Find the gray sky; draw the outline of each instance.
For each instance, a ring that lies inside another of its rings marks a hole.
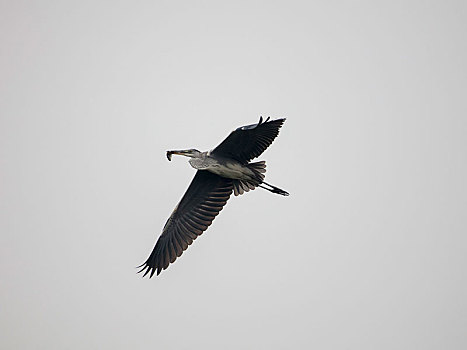
[[[467,7],[464,1],[369,1],[341,2],[319,1],[127,1],[4,1],[0,3],[0,268],[1,278],[0,347],[6,349],[137,349],[152,347],[159,349],[467,349],[467,235],[467,139]],[[188,186],[195,172],[182,157],[168,163],[165,150],[183,148],[211,149],[238,126],[256,122],[260,115],[288,118],[276,142],[259,158],[268,161],[267,181],[292,193],[286,198],[259,189],[232,199],[211,226],[170,268],[151,280],[141,278],[134,268],[147,258],[166,220]]]

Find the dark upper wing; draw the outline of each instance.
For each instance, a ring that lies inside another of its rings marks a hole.
[[[242,163],[246,163],[262,154],[278,135],[280,129],[286,118],[269,121],[269,116],[264,122],[261,116],[259,122],[259,123],[241,127],[235,130],[220,144],[212,150],[212,154],[214,154],[229,158],[232,158]]]
[[[226,203],[232,192],[233,186],[231,180],[219,176],[208,171],[198,170],[186,192],[179,203],[174,210],[164,226],[163,231],[156,244],[152,252],[146,262],[139,267],[143,267],[139,272],[146,270],[143,277],[150,272],[150,278],[157,270],[157,275],[164,270],[180,256],[195,239],[205,231]]]

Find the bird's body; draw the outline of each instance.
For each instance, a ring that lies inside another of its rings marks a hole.
[[[169,162],[173,154],[188,156],[190,165],[197,170],[195,177],[181,200],[167,221],[159,238],[150,256],[142,266],[140,272],[145,270],[144,276],[150,272],[150,278],[156,272],[158,274],[176,260],[193,241],[206,230],[226,203],[232,192],[237,196],[256,188],[261,187],[273,193],[288,196],[287,192],[263,181],[266,165],[264,161],[250,163],[250,160],[257,157],[270,145],[277,135],[285,119],[270,120],[263,121],[261,117],[259,123],[242,127],[232,132],[222,143],[212,150],[205,152],[201,152],[195,149],[172,151],[166,151]]]
[[[200,152],[200,158],[190,158],[189,162],[192,167],[198,170],[206,170],[218,175],[222,177],[233,179],[244,180],[253,180],[255,173],[247,166],[233,159],[226,158],[222,157],[215,157],[211,156],[211,151],[205,152]]]

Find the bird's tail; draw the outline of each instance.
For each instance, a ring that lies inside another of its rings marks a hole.
[[[286,196],[290,195],[289,193],[277,187],[264,182],[264,174],[266,171],[266,161],[258,161],[260,162],[251,163],[246,165],[249,169],[253,171],[254,175],[254,180],[233,180],[234,195],[237,196],[254,189],[257,187],[260,187],[274,193]]]
[[[260,162],[250,163],[245,166],[254,173],[254,178],[251,180],[233,180],[234,195],[237,196],[254,189],[262,183],[264,179],[264,174],[266,171],[266,161],[258,161]]]

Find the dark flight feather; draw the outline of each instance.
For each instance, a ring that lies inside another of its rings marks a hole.
[[[269,116],[263,123],[263,119],[261,116],[258,123],[241,127],[231,132],[229,136],[216,147],[212,150],[211,154],[221,156],[227,158],[232,158],[246,165],[251,160],[261,155],[272,143],[274,139],[278,136],[279,130],[285,121],[285,118],[269,121]]]
[[[181,256],[191,243],[209,227],[214,219],[222,209],[231,195],[233,188],[232,180],[224,178],[205,170],[198,170],[186,192],[181,200],[167,221],[159,238],[152,252],[146,262],[139,266],[143,268],[138,272],[145,271],[143,277],[150,273],[150,278],[157,272],[157,276],[179,257]]]

